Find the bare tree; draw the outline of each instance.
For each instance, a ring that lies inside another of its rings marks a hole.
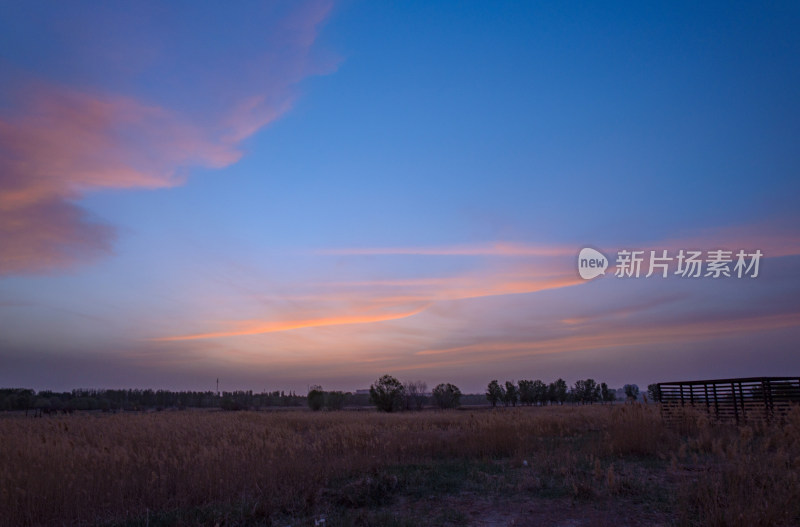
[[[423,381],[416,380],[418,381],[408,381],[404,383],[405,396],[404,405],[406,410],[422,410],[423,407],[427,400],[426,392],[427,390],[427,384]]]

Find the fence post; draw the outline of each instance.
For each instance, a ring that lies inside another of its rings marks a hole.
[[[717,384],[713,382],[712,386],[715,405],[715,419],[719,420],[719,404],[717,392]]]
[[[743,420],[746,420],[747,416],[746,415],[746,411],[745,400],[743,392],[742,383],[738,381],[739,395],[739,399],[742,411],[742,416]]]
[[[769,379],[763,379],[762,382],[762,388],[763,400],[765,412],[765,417],[768,423],[772,420],[773,409],[772,392],[772,388]]]

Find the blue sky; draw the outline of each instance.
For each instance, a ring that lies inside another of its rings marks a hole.
[[[363,387],[384,373],[480,391],[491,378],[595,378],[616,385],[713,376],[780,374],[799,367],[794,344],[800,329],[798,293],[798,138],[800,130],[798,7],[792,3],[641,4],[300,2],[247,4],[36,2],[0,6],[0,365],[0,385],[48,388],[139,386],[204,389],[220,376],[230,388],[303,390],[309,383],[344,389]],[[761,250],[765,256],[756,279],[617,279],[611,274],[586,283],[577,277],[576,254],[584,246],[598,247],[613,261],[619,249]]]

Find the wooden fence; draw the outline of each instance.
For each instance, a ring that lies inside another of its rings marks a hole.
[[[765,420],[770,421],[782,419],[792,405],[800,403],[800,377],[753,377],[727,379],[671,382],[659,383],[662,416],[667,420],[677,419],[686,407],[707,412],[715,419],[721,422],[733,422],[737,424],[750,420]]]

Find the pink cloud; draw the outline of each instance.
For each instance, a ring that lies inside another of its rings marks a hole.
[[[104,189],[158,189],[182,184],[191,167],[222,168],[236,162],[241,157],[240,142],[282,115],[291,107],[295,84],[307,76],[325,70],[310,57],[310,49],[316,39],[318,27],[328,15],[332,5],[320,2],[295,7],[281,17],[261,51],[235,65],[230,57],[212,64],[212,72],[203,72],[204,78],[191,78],[194,85],[184,87],[188,97],[204,103],[204,112],[197,113],[144,99],[96,88],[76,87],[45,80],[21,81],[22,73],[5,86],[7,103],[0,113],[0,275],[56,270],[110,253],[114,238],[114,228],[96,223],[76,202],[87,193]],[[217,95],[227,84],[232,88],[223,96]],[[213,77],[230,78],[218,83]]]
[[[39,272],[70,265],[110,253],[115,231],[111,228],[91,221],[84,210],[63,199],[56,197],[50,200],[44,199],[14,209],[0,208],[0,274],[12,273]]]

